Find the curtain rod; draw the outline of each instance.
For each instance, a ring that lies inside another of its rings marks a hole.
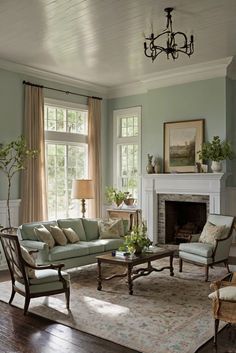
[[[91,98],[101,100],[103,99],[101,97],[91,96],[86,95],[73,92],[69,91],[61,90],[63,89],[58,89],[46,86],[35,84],[28,81],[23,81],[23,84],[26,85],[37,87],[44,88],[49,90],[53,90],[58,92],[62,92],[68,94],[69,94]]]

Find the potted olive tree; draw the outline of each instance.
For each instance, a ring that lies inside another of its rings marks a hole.
[[[34,150],[28,148],[24,137],[22,136],[15,140],[5,145],[0,145],[0,169],[7,178],[7,201],[8,223],[8,227],[12,228],[11,222],[10,205],[10,196],[12,183],[12,179],[16,173],[26,169],[26,163],[29,158],[34,158],[38,153],[38,151]]]
[[[221,172],[222,168],[222,161],[228,159],[232,159],[234,154],[231,146],[229,142],[225,141],[220,141],[222,140],[218,136],[214,136],[212,141],[210,142],[203,143],[201,151],[198,151],[200,160],[210,160],[212,161],[211,168],[213,172]]]

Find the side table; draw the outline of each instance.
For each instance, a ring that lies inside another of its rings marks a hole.
[[[129,229],[132,230],[133,226],[139,226],[137,225],[141,224],[142,216],[142,211],[141,209],[133,208],[109,208],[111,209],[107,209],[108,217],[114,219],[127,219],[129,222]]]

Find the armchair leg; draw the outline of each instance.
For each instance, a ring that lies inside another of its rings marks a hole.
[[[9,302],[9,304],[11,304],[14,298],[16,292],[15,291],[13,287],[12,286],[12,291],[11,296]]]
[[[219,319],[215,319],[215,327],[214,340],[214,344],[216,347],[217,343],[217,336],[219,324]]]
[[[205,266],[205,282],[208,282],[209,270],[209,266],[207,266],[209,265]]]
[[[183,266],[183,262],[182,258],[179,258],[179,272],[182,272]]]
[[[229,268],[228,261],[229,260],[225,260],[224,263],[224,264],[227,269],[228,273],[230,273],[231,272]]]
[[[28,314],[27,313],[30,301],[30,297],[26,296],[25,298],[24,311],[24,315]]]
[[[70,309],[70,288],[68,287],[65,293],[66,299],[66,306],[69,311]]]

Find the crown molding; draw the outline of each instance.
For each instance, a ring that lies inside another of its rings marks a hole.
[[[195,81],[204,80],[219,77],[228,77],[232,79],[236,79],[236,60],[231,57],[227,57],[222,59],[206,62],[199,64],[194,64],[170,70],[161,71],[159,72],[142,76],[137,81],[123,85],[109,87],[95,84],[63,75],[36,68],[26,65],[20,64],[10,61],[0,59],[0,68],[7,70],[39,78],[45,80],[67,85],[98,94],[103,98],[115,98],[146,93],[150,90],[158,88],[165,87],[187,83]]]
[[[158,88],[165,87],[187,83],[195,81],[210,79],[218,77],[223,77],[230,76],[232,79],[234,70],[227,71],[227,69],[233,61],[233,57],[227,57],[222,59],[206,62],[199,64],[195,64],[175,69],[169,70],[161,71],[157,73],[147,75],[140,77],[139,81],[129,84],[113,87],[109,90],[109,94],[108,98],[115,98],[146,93],[150,90]]]
[[[73,78],[68,76],[55,73],[45,70],[36,68],[26,65],[16,63],[11,61],[0,59],[0,68],[5,70],[28,75],[36,77],[45,80],[55,82],[60,84],[64,84],[91,92],[100,94],[102,98],[106,98],[108,89],[106,86],[99,85]]]

